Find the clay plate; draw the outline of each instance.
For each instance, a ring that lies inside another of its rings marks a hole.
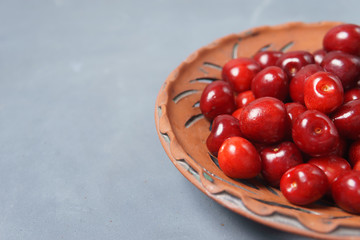
[[[310,206],[302,207],[290,204],[282,195],[279,190],[268,186],[259,178],[248,180],[234,180],[224,175],[217,165],[217,160],[208,153],[205,142],[209,132],[210,123],[203,116],[199,108],[199,100],[203,89],[210,82],[220,79],[222,66],[230,59],[240,57],[250,57],[259,51],[268,50],[279,50],[283,51],[304,50],[312,52],[322,47],[322,38],[328,29],[341,23],[337,22],[303,23],[296,22],[275,26],[265,26],[256,28],[237,34],[233,34],[223,37],[204,47],[194,52],[171,73],[162,86],[156,101],[155,116],[156,127],[161,142],[167,154],[175,166],[187,179],[208,196],[222,205],[250,219],[275,228],[306,236],[327,239],[349,239],[360,238],[360,216],[350,214],[341,210],[329,202],[320,201]]]

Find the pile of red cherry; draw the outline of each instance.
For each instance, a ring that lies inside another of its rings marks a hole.
[[[218,157],[218,162],[221,169],[227,176],[237,179],[248,179],[261,175],[268,184],[274,187],[278,187],[289,202],[299,205],[306,205],[318,200],[324,196],[331,197],[340,208],[353,213],[360,213],[360,26],[353,24],[343,24],[330,29],[323,38],[323,48],[313,53],[306,51],[290,51],[285,53],[277,51],[261,51],[251,58],[239,58],[228,61],[222,68],[222,80],[212,82],[203,91],[200,101],[200,108],[203,114],[213,125],[206,142],[209,152]]]

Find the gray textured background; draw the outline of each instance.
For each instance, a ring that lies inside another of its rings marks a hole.
[[[301,237],[275,230],[249,220],[222,207],[204,195],[182,176],[172,164],[163,150],[156,134],[153,114],[156,96],[162,84],[170,72],[191,53],[200,47],[224,35],[264,24],[274,25],[290,21],[310,21],[331,20],[360,23],[359,1],[242,1],[238,0],[230,1],[126,1],[56,0],[40,1],[0,0],[0,239],[208,239],[304,239]]]

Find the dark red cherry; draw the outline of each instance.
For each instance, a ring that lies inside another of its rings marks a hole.
[[[290,103],[285,103],[285,107],[289,118],[292,124],[294,123],[298,116],[307,110],[305,106],[299,103],[293,102],[288,102]]]
[[[328,52],[325,56],[321,64],[325,71],[333,73],[338,76],[343,84],[344,90],[346,90],[355,86],[360,74],[360,57],[359,57],[338,51]]]
[[[223,66],[222,71],[222,79],[227,82],[229,82],[234,91],[238,92],[242,92],[250,89],[251,85],[251,82],[254,77],[261,69],[260,65],[253,59],[249,58],[236,58],[238,59],[233,59],[229,61]]]
[[[254,100],[255,100],[255,97],[252,91],[250,90],[236,94],[235,100],[237,108],[240,108],[245,106]]]
[[[343,24],[334,27],[329,30],[326,34],[323,39],[323,48],[327,51],[336,51],[336,50],[344,52],[355,55],[360,56],[360,26],[353,24]]]
[[[344,103],[348,102],[353,100],[360,99],[360,88],[352,88],[354,89],[350,89],[344,93]]]
[[[332,155],[330,156],[315,158],[310,159],[308,162],[317,166],[322,170],[323,170],[327,177],[330,184],[332,184],[336,179],[339,176],[344,172],[348,170],[351,170],[351,167],[348,161],[343,158],[342,158],[338,156]]]
[[[284,103],[279,100],[275,98],[269,97],[263,97],[255,100],[244,107],[240,116],[240,128],[242,133],[244,137],[252,141],[259,143],[263,143],[270,144],[274,143],[279,142],[284,138],[289,127],[289,122]]]
[[[273,97],[278,99],[284,101],[288,95],[289,87],[289,81],[287,75],[282,68],[275,66],[271,66],[265,68],[258,73],[254,78],[251,85],[251,89],[255,96],[255,98],[266,97]]]
[[[285,172],[281,179],[280,183],[280,187],[281,191],[287,200],[292,203],[298,205],[306,205],[314,202],[320,199],[325,194],[328,189],[328,182],[327,178],[325,174],[321,169],[316,166],[312,164],[307,163],[303,163],[296,166],[292,168]]]
[[[281,177],[286,171],[295,166],[299,164],[303,163],[302,156],[300,151],[293,142],[282,142],[280,144],[262,149],[260,155],[262,162],[262,175],[267,182],[272,186],[277,187],[279,186]]]
[[[348,153],[349,155],[349,161],[353,167],[356,163],[360,161],[360,140],[354,142],[350,145]]]
[[[202,93],[200,100],[200,109],[203,114],[206,118],[210,120],[214,119],[217,115],[224,114],[231,114],[235,109],[235,103],[232,90],[228,82],[220,81],[215,81],[206,86]]]
[[[334,124],[328,116],[316,110],[308,110],[298,116],[292,127],[292,135],[294,143],[299,147],[299,149],[311,156],[316,157],[325,156],[335,152],[339,144],[339,135],[337,130]]]
[[[304,87],[304,101],[307,109],[312,110],[310,109],[316,110],[328,114],[332,112],[336,109],[343,103],[344,95],[344,91],[341,82],[338,77],[334,74],[326,72],[317,72],[309,77],[306,81]]]
[[[283,53],[280,51],[272,51],[268,50],[270,51],[263,51],[259,52],[253,57],[256,62],[262,67],[260,68],[265,68],[271,66],[275,66],[277,61],[282,55]]]
[[[304,99],[304,89],[305,81],[306,81],[308,77],[317,72],[322,71],[323,71],[323,68],[316,64],[310,64],[305,66],[297,72],[295,76],[291,79],[289,87],[289,91],[291,99],[295,102],[302,103],[300,104],[305,104]]]
[[[217,155],[217,153],[221,145],[224,141],[226,139],[232,136],[241,136],[241,134],[239,120],[232,116],[230,115],[225,114],[221,115],[218,115],[213,121],[212,125],[212,129],[208,137],[206,142],[208,150],[214,155]]]
[[[346,103],[339,107],[332,115],[332,119],[340,135],[348,139],[355,140],[360,140],[360,99],[358,99]]]
[[[327,53],[324,49],[319,49],[314,52],[313,53],[314,59],[316,64],[320,65],[324,57]]]
[[[295,76],[296,73],[303,67],[309,64],[312,64],[316,62],[314,62],[314,58],[312,54],[306,51],[291,51],[283,54],[278,60],[276,64],[276,65],[280,67],[286,72],[290,79]]]
[[[340,175],[333,183],[331,189],[333,198],[335,202],[338,206],[346,211],[353,213],[360,214],[360,172],[358,171],[347,171]]]

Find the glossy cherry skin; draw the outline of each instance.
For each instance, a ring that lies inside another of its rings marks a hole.
[[[349,161],[353,167],[356,163],[360,161],[360,140],[354,142],[350,145],[348,153],[349,157]]]
[[[344,103],[348,102],[353,100],[360,99],[360,88],[352,88],[354,89],[350,89],[344,93]]]
[[[339,135],[337,130],[334,124],[328,116],[316,110],[308,110],[298,116],[292,127],[292,137],[294,142],[299,148],[301,150],[311,156],[316,157],[325,156],[335,152],[339,144]]]
[[[287,75],[282,68],[275,66],[271,66],[265,68],[258,73],[254,78],[251,85],[251,89],[255,96],[255,98],[266,97],[273,97],[278,99],[284,101],[288,95],[289,87],[289,81]]]
[[[277,61],[283,54],[281,51],[273,51],[269,50],[267,51],[262,51],[255,54],[253,58],[261,67],[261,68],[265,68],[271,66],[275,66]]]
[[[323,39],[323,48],[327,51],[333,51],[337,50],[351,54],[360,56],[360,26],[353,24],[344,24],[333,27],[326,34]]]
[[[200,109],[203,114],[206,118],[210,120],[214,119],[217,115],[224,114],[231,114],[235,109],[235,103],[232,90],[228,82],[221,81],[214,81],[205,87],[202,93],[200,100]]]
[[[339,134],[348,139],[355,140],[360,140],[360,99],[358,99],[346,103],[339,107],[332,115],[332,119],[339,133]]]
[[[232,114],[232,116],[239,120],[240,120],[241,113],[243,109],[243,107],[236,109]]]
[[[334,155],[330,155],[332,156],[313,158],[311,159],[307,162],[315,165],[318,167],[322,170],[323,170],[327,177],[330,185],[329,186],[336,180],[336,178],[346,171],[351,170],[351,167],[348,161],[343,158]],[[329,191],[331,191],[330,189],[329,187]]]
[[[314,53],[313,51],[314,60],[316,64],[320,65],[324,57],[327,53],[328,52],[323,49],[320,49],[316,50]]]
[[[339,176],[332,184],[331,189],[333,198],[335,202],[338,206],[344,210],[352,213],[359,214],[360,212],[360,171],[347,171]]]
[[[263,97],[255,100],[244,107],[240,116],[240,128],[243,136],[251,141],[268,144],[279,142],[284,138],[289,126],[289,122],[285,107],[283,103],[279,100],[275,98],[269,97]]]
[[[328,114],[332,112],[336,109],[343,103],[344,99],[344,92],[343,87],[341,82],[337,76],[331,73],[325,72],[317,72],[309,77],[306,81],[304,87],[304,101],[307,109],[311,110],[313,109]]]
[[[255,100],[255,97],[252,91],[250,90],[236,94],[235,100],[237,108],[239,108],[243,107],[251,102]]]
[[[288,102],[290,103],[285,103],[285,107],[289,118],[292,124],[294,123],[298,116],[307,110],[305,106],[299,103],[293,102]]]
[[[303,163],[292,168],[285,172],[281,179],[280,183],[280,187],[281,191],[287,200],[292,203],[298,205],[306,205],[314,202],[320,199],[326,192],[328,188],[328,182],[327,178],[325,174],[321,169],[316,166],[312,164],[307,163]]]
[[[296,73],[303,67],[309,64],[311,64],[315,63],[314,58],[312,54],[306,51],[291,51],[283,54],[278,60],[276,64],[276,65],[280,67],[286,72],[290,79],[295,76]]]
[[[214,155],[217,155],[217,153],[221,145],[224,141],[226,139],[232,136],[241,136],[241,134],[239,120],[232,116],[231,115],[223,114],[224,115],[219,115],[213,120],[212,127],[211,131],[208,137],[206,142],[208,150]]]
[[[222,71],[222,79],[227,82],[229,82],[233,90],[237,92],[242,92],[250,89],[251,85],[251,82],[254,77],[261,69],[260,65],[253,59],[249,58],[236,58],[238,59],[233,59],[229,61],[223,66]]]
[[[282,142],[280,144],[262,149],[260,153],[262,164],[262,169],[261,173],[267,183],[274,187],[279,187],[281,178],[284,173],[291,168],[302,163],[303,163],[302,156],[300,151],[293,142]]]
[[[308,78],[310,76],[317,72],[322,71],[323,71],[323,68],[316,64],[310,64],[305,66],[297,72],[290,82],[289,89],[290,96],[293,101],[296,102],[300,103],[304,105],[305,104],[304,99],[304,88],[305,82]]]
[[[255,148],[249,141],[244,138],[240,137],[231,137],[227,139],[222,144],[218,153],[218,162],[221,169],[227,177],[242,179],[247,179],[252,178],[256,176],[260,173],[261,169],[261,160],[259,155]]]
[[[352,88],[356,85],[356,81],[359,77],[360,71],[360,57],[337,51],[327,53],[321,64],[325,71],[333,73],[340,79],[345,90]]]

